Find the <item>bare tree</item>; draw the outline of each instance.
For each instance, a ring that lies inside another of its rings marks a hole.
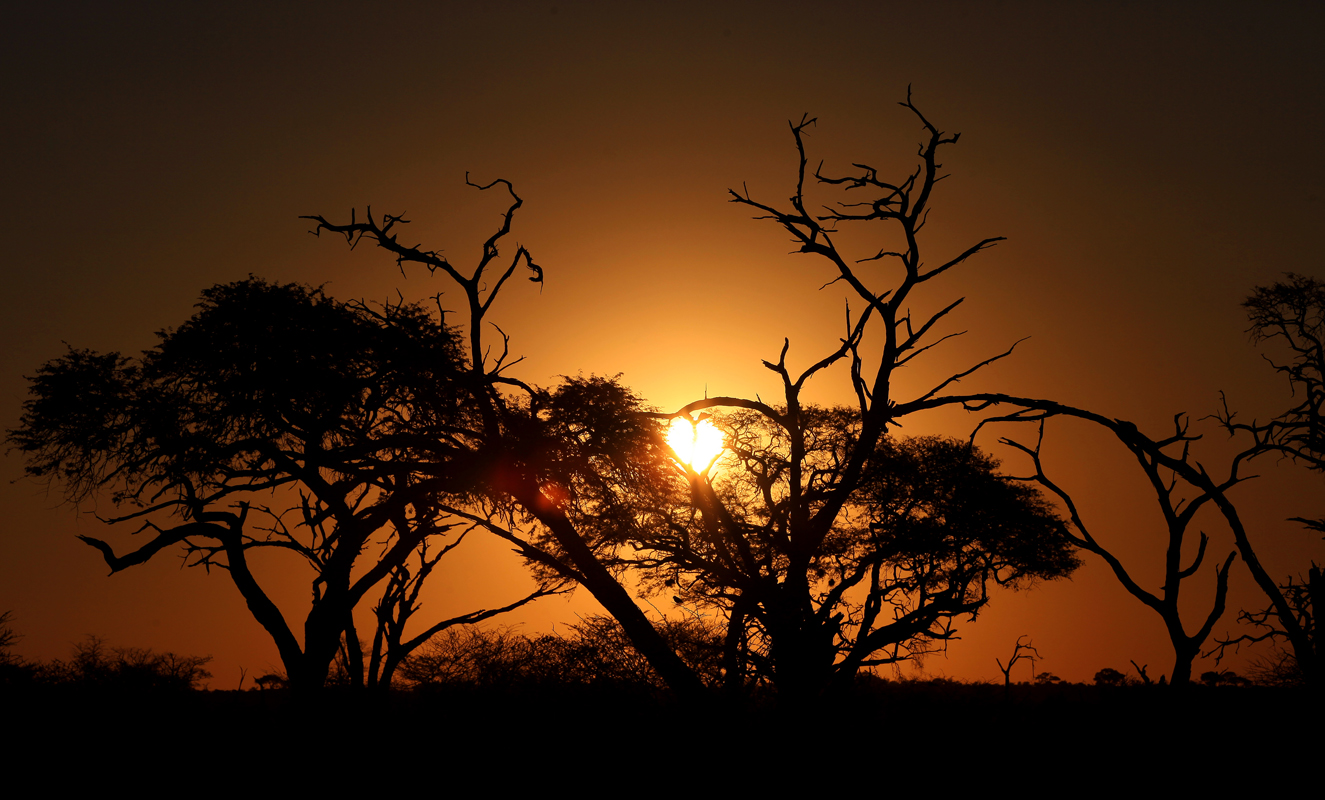
[[[432,551],[428,538],[420,542],[411,560],[395,566],[386,582],[379,601],[373,609],[376,623],[369,661],[362,680],[370,688],[389,689],[398,668],[417,648],[440,633],[457,626],[470,626],[516,609],[539,597],[561,592],[565,587],[565,579],[552,578],[540,581],[539,586],[533,593],[502,607],[474,611],[444,619],[411,634],[406,633],[407,625],[420,609],[419,595],[427,579],[442,558],[463,541],[464,534]],[[351,638],[347,631],[346,642]]]
[[[937,312],[913,323],[907,305],[930,283],[1001,239],[987,238],[930,268],[921,259],[920,236],[939,175],[938,151],[959,138],[942,133],[907,100],[903,105],[916,115],[926,132],[916,172],[898,183],[885,180],[869,165],[855,164],[856,171],[842,177],[825,176],[821,165],[813,174],[814,181],[856,193],[858,200],[813,213],[806,198],[807,164],[805,134],[814,121],[806,118],[792,128],[800,158],[796,187],[787,209],[756,200],[747,191],[732,193],[733,201],[756,209],[791,235],[796,251],[823,259],[832,283],[843,282],[865,308],[853,322],[849,312],[841,346],[797,374],[786,367],[787,342],[777,362],[765,362],[783,381],[785,407],[737,398],[707,398],[678,410],[678,417],[724,406],[758,412],[786,430],[791,464],[803,461],[806,436],[800,425],[800,394],[808,378],[843,360],[848,364],[860,415],[858,441],[826,480],[822,472],[787,469],[791,520],[788,574],[813,576],[811,565],[858,486],[875,445],[890,427],[911,414],[958,404],[975,413],[1009,405],[1017,409],[994,420],[1041,422],[1053,416],[1068,416],[1104,427],[1133,453],[1152,487],[1169,533],[1165,561],[1166,582],[1158,596],[1141,588],[1087,530],[1078,513],[1072,516],[1077,533],[1067,541],[1105,557],[1127,589],[1162,615],[1175,648],[1174,682],[1182,684],[1190,678],[1190,664],[1223,611],[1233,553],[1215,568],[1215,595],[1211,610],[1195,634],[1187,634],[1177,613],[1178,584],[1201,567],[1208,541],[1203,532],[1193,564],[1181,565],[1181,545],[1198,509],[1210,505],[1223,516],[1249,565],[1254,562],[1242,522],[1228,492],[1245,478],[1238,473],[1249,454],[1235,456],[1224,479],[1217,478],[1192,456],[1187,445],[1195,439],[1180,421],[1174,436],[1153,438],[1141,433],[1134,424],[1056,402],[997,393],[962,395],[951,393],[955,385],[978,370],[1010,354],[1010,348],[940,380],[909,398],[895,395],[893,373],[954,334],[939,336],[936,328],[963,300],[936,301]],[[893,227],[898,244],[857,259],[848,258],[835,240],[846,226],[875,223]],[[1039,447],[1016,446],[1036,461],[1035,483],[1059,496],[1071,511],[1070,498],[1050,482],[1038,462]],[[862,347],[867,330],[882,329],[877,368],[867,369]],[[864,265],[891,263],[893,281],[881,283]],[[793,595],[813,597],[807,578],[798,578]],[[801,600],[800,612],[808,617],[815,604]]]
[[[917,170],[894,183],[863,163],[841,178],[808,168],[806,137],[816,121],[806,116],[790,128],[800,162],[788,208],[757,200],[747,187],[730,193],[732,202],[754,210],[790,235],[795,250],[824,264],[830,285],[841,282],[862,309],[853,319],[849,305],[840,345],[794,370],[787,361],[792,344],[784,340],[777,359],[763,364],[781,380],[780,402],[725,396],[697,400],[664,417],[691,419],[704,414],[725,430],[729,455],[714,469],[682,464],[688,485],[688,518],[672,511],[639,542],[645,552],[634,562],[655,570],[664,584],[716,604],[728,615],[729,676],[746,660],[773,677],[783,698],[806,703],[831,685],[848,685],[858,668],[907,659],[953,637],[952,619],[974,615],[987,602],[990,583],[1018,585],[1068,574],[1076,565],[1059,520],[1038,494],[996,475],[994,462],[965,443],[893,441],[887,431],[910,413],[958,401],[946,394],[952,385],[1011,353],[1011,348],[952,374],[912,397],[897,396],[893,374],[952,335],[938,336],[938,327],[963,300],[940,301],[938,312],[913,320],[910,309],[922,291],[1001,238],[987,238],[928,267],[922,257],[921,235],[940,174],[939,152],[959,139],[936,128],[910,100],[900,104],[920,123],[922,134]],[[807,382],[837,364],[847,366],[855,408],[821,410],[801,400]],[[850,256],[848,229],[882,229],[897,245]],[[852,198],[814,212],[809,194],[814,186]]]
[[[1010,694],[1010,673],[1015,664],[1021,660],[1030,660],[1032,665],[1032,673],[1034,673],[1034,660],[1041,657],[1038,651],[1029,640],[1023,644],[1022,639],[1028,639],[1027,635],[1017,637],[1013,652],[1005,666],[1000,659],[995,659],[1005,679],[1005,700]]]
[[[1171,684],[1185,686],[1191,679],[1192,663],[1225,609],[1229,570],[1237,554],[1232,551],[1215,570],[1215,588],[1212,606],[1198,630],[1191,634],[1186,633],[1179,607],[1179,598],[1183,580],[1193,577],[1204,561],[1209,541],[1207,534],[1200,531],[1197,552],[1189,565],[1182,565],[1182,552],[1187,533],[1197,513],[1216,498],[1208,492],[1200,492],[1192,499],[1185,499],[1179,491],[1192,489],[1185,482],[1180,485],[1171,459],[1185,465],[1190,464],[1190,443],[1196,438],[1189,434],[1181,417],[1174,420],[1177,430],[1172,437],[1156,442],[1122,427],[1127,436],[1119,438],[1126,444],[1149,481],[1166,527],[1168,537],[1164,563],[1164,581],[1158,595],[1140,586],[1120,560],[1091,533],[1072,497],[1045,473],[1041,455],[1045,426],[1045,416],[1034,414],[1039,421],[1039,433],[1035,446],[1029,446],[1004,437],[1001,442],[1026,454],[1031,458],[1035,473],[1026,479],[1040,485],[1060,499],[1069,514],[1075,533],[1067,533],[1073,545],[1102,557],[1128,592],[1159,614],[1164,623],[1175,653]],[[1181,451],[1177,457],[1165,455],[1165,448],[1178,447]],[[1233,477],[1219,489],[1221,494],[1239,480]]]

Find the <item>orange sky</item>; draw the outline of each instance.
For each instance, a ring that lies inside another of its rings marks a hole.
[[[494,309],[530,383],[551,383],[561,374],[615,374],[663,409],[709,394],[777,397],[775,378],[758,364],[791,338],[790,364],[816,361],[840,336],[842,296],[819,263],[789,254],[785,234],[726,201],[726,189],[747,183],[754,195],[780,204],[793,190],[795,156],[786,122],[807,111],[820,120],[807,143],[831,172],[862,160],[893,176],[911,171],[920,129],[898,103],[912,84],[916,103],[940,128],[964,134],[947,152],[925,246],[935,260],[991,235],[1009,238],[929,293],[922,305],[969,298],[948,330],[970,330],[907,376],[918,384],[1031,337],[1015,356],[962,387],[1050,397],[1134,421],[1159,436],[1175,412],[1213,413],[1221,388],[1249,415],[1265,416],[1286,404],[1287,394],[1246,339],[1240,300],[1287,270],[1325,277],[1316,236],[1325,202],[1325,90],[1318,41],[1323,12],[1308,3],[1075,4],[887,3],[501,4],[498,10],[402,3],[383,8],[228,3],[206,10],[140,2],[131,8],[56,2],[11,10],[0,39],[3,74],[3,350],[0,354],[0,421],[16,424],[30,373],[69,345],[134,353],[154,344],[153,331],[185,321],[201,288],[249,275],[322,285],[339,298],[426,297],[449,287],[420,273],[403,277],[385,254],[309,236],[301,214],[347,215],[351,207],[408,213],[410,237],[463,263],[473,258],[504,206],[464,186],[464,175],[510,178],[525,201],[512,235],[546,268],[546,285],[513,284]],[[0,610],[13,609],[26,657],[59,658],[86,632],[119,644],[215,655],[213,687],[279,666],[275,650],[225,576],[183,570],[169,557],[106,579],[104,562],[73,534],[108,535],[100,523],[18,477],[22,466],[12,454],[3,460]],[[1046,659],[1036,666],[1077,681],[1132,659],[1166,673],[1173,660],[1159,618],[1124,592],[1096,557],[1072,580],[996,600],[929,673],[991,680],[1019,634],[1029,634]],[[1153,501],[1117,445],[1067,425],[1046,454],[1106,540],[1156,589],[1162,548]],[[1282,518],[1324,515],[1317,476],[1266,461],[1239,494],[1272,575],[1297,574],[1325,548]],[[435,581],[425,613],[454,613],[515,594],[524,577],[489,543]],[[521,617],[532,632],[592,611],[591,600],[551,600]],[[907,433],[968,434],[972,420],[957,412],[908,423]],[[1262,603],[1238,563],[1224,633],[1238,608]],[[829,373],[812,383],[811,400],[848,401],[844,376]],[[270,567],[278,601],[297,608],[308,586]],[[1210,602],[1213,563],[1189,584],[1193,613]],[[1218,465],[1224,437],[1211,429],[1198,456]],[[1212,554],[1228,553],[1232,537],[1211,518]]]

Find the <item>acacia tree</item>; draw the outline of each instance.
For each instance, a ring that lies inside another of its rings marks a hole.
[[[436,428],[462,431],[473,422],[457,335],[418,306],[401,304],[374,310],[362,303],[336,303],[317,290],[250,279],[205,290],[198,313],[180,328],[159,333],[160,343],[138,359],[73,349],[37,371],[19,428],[8,433],[8,442],[27,456],[27,475],[60,482],[71,502],[107,492],[119,512],[108,523],[134,526],[150,539],[124,555],[97,537],[79,537],[102,553],[113,574],[179,547],[187,564],[227,572],[257,620],[273,638],[293,688],[303,691],[321,686],[337,650],[343,648],[363,683],[363,660],[353,620],[354,609],[376,587],[387,587],[380,607],[397,607],[401,626],[417,604],[418,573],[408,577],[410,558],[453,548],[468,523],[452,518],[439,506],[439,486],[422,487],[399,433],[420,419],[433,420]],[[249,562],[257,553],[293,552],[312,568],[311,605],[299,637],[253,574]],[[375,637],[373,677],[386,677],[410,648],[385,621],[391,638]],[[446,473],[444,491],[458,497],[473,491],[463,470]],[[483,610],[438,623],[429,630],[486,618],[500,610]],[[557,588],[545,584],[509,608]],[[397,591],[414,580],[412,594]]]
[[[988,582],[1015,584],[1067,575],[1076,565],[1055,514],[1034,492],[996,475],[996,464],[968,445],[936,440],[891,441],[886,431],[909,413],[951,402],[947,387],[1010,353],[1011,349],[951,375],[912,398],[895,396],[894,373],[945,339],[934,328],[963,301],[956,298],[925,319],[913,320],[909,308],[924,287],[1001,239],[989,237],[931,267],[923,263],[920,235],[940,173],[939,150],[959,140],[937,129],[908,99],[902,105],[919,121],[924,132],[917,170],[898,183],[883,179],[873,167],[856,163],[854,173],[839,177],[808,171],[805,138],[815,120],[806,117],[790,127],[800,160],[790,206],[781,208],[732,190],[731,201],[756,210],[790,235],[797,252],[817,258],[864,308],[853,321],[849,312],[841,345],[798,372],[786,364],[791,342],[785,340],[777,362],[763,362],[782,382],[781,404],[731,397],[706,398],[684,406],[671,416],[685,417],[715,409],[733,409],[727,442],[733,457],[723,466],[724,479],[687,467],[697,532],[679,532],[669,540],[644,543],[659,550],[654,562],[677,570],[672,580],[724,597],[730,609],[729,640],[762,638],[779,691],[796,701],[811,698],[833,682],[845,683],[859,667],[896,661],[926,650],[926,642],[951,638],[953,617],[974,613],[988,601]],[[806,382],[841,361],[847,365],[856,408],[823,410],[801,402]],[[856,258],[837,242],[840,231],[861,226],[888,228],[898,245]],[[840,187],[857,200],[811,212],[806,183],[811,178],[822,187]],[[870,331],[877,331],[878,360],[867,365],[863,345]]]
[[[798,703],[832,685],[847,689],[859,670],[920,657],[956,636],[955,619],[975,615],[988,603],[990,585],[1021,586],[1069,574],[1078,565],[1065,536],[1063,523],[1033,489],[997,473],[997,463],[964,441],[934,437],[879,440],[857,487],[825,539],[809,559],[805,577],[791,574],[797,503],[816,511],[837,479],[859,429],[854,410],[806,407],[799,420],[805,447],[797,465],[790,460],[787,428],[763,415],[740,410],[712,418],[725,433],[727,454],[708,467],[676,463],[687,479],[686,496],[653,506],[659,518],[621,559],[646,575],[646,586],[684,605],[718,610],[726,617],[725,672],[727,689],[735,692],[750,678],[772,681],[782,695]],[[793,503],[789,476],[796,465],[807,478],[801,496]],[[803,597],[791,590],[801,579],[809,589]]]
[[[547,579],[571,580],[587,589],[610,613],[662,678],[684,699],[697,700],[706,692],[702,681],[673,650],[623,586],[608,556],[642,522],[629,498],[655,482],[664,447],[654,422],[641,416],[639,399],[615,382],[599,378],[573,379],[548,390],[504,374],[518,359],[511,360],[508,337],[497,328],[501,352],[493,353],[486,337],[493,305],[519,267],[526,267],[531,282],[542,283],[545,273],[523,245],[507,260],[500,254],[522,200],[504,178],[480,186],[466,178],[467,184],[483,191],[501,186],[512,198],[499,227],[483,244],[478,262],[468,268],[453,264],[439,251],[399,243],[401,216],[386,214],[377,220],[369,208],[361,222],[353,212],[349,223],[337,224],[313,215],[315,235],[325,231],[343,235],[352,246],[366,238],[394,255],[399,266],[416,265],[449,278],[464,294],[466,357],[457,384],[463,387],[471,422],[459,430],[439,418],[416,417],[397,440],[410,448],[412,473],[425,477],[416,485],[419,493],[434,492],[438,509],[481,526],[509,542]],[[457,472],[473,476],[483,487],[461,497],[445,496]]]
[[[911,175],[898,182],[885,181],[873,167],[855,163],[855,171],[842,176],[825,175],[821,164],[811,176],[820,185],[835,186],[855,195],[856,202],[842,202],[812,213],[806,192],[808,173],[804,135],[815,120],[806,118],[791,127],[800,159],[796,185],[787,208],[754,199],[748,191],[730,193],[733,202],[755,209],[790,235],[797,252],[821,259],[833,283],[843,282],[864,306],[854,323],[849,315],[840,346],[797,374],[785,365],[789,344],[785,341],[777,363],[763,362],[781,378],[786,405],[777,407],[739,397],[706,398],[683,407],[674,416],[687,416],[713,408],[739,408],[754,412],[786,432],[788,459],[784,479],[789,487],[785,503],[788,519],[786,579],[783,590],[802,622],[788,627],[789,652],[801,653],[824,650],[822,624],[814,622],[818,609],[813,565],[839,523],[845,520],[875,450],[890,426],[912,414],[958,404],[975,413],[1006,404],[1019,409],[995,420],[1041,421],[1061,414],[1105,427],[1134,453],[1155,490],[1170,535],[1165,571],[1169,578],[1159,598],[1139,588],[1118,565],[1114,572],[1132,592],[1161,613],[1177,651],[1175,678],[1181,684],[1197,651],[1222,613],[1232,555],[1216,570],[1216,597],[1211,611],[1198,633],[1187,635],[1177,615],[1178,584],[1202,564],[1207,540],[1203,533],[1195,562],[1185,568],[1180,565],[1182,542],[1196,509],[1207,503],[1217,508],[1227,521],[1245,557],[1245,530],[1227,491],[1242,481],[1238,471],[1246,456],[1235,457],[1226,479],[1218,480],[1190,455],[1185,427],[1174,436],[1156,439],[1144,435],[1131,423],[1051,401],[997,393],[962,395],[950,393],[954,384],[1011,353],[1012,348],[952,374],[909,397],[896,396],[893,380],[896,371],[954,334],[939,337],[933,330],[964,300],[939,301],[939,311],[914,321],[909,310],[928,284],[1002,239],[987,238],[930,268],[922,261],[920,237],[939,176],[938,151],[959,140],[940,131],[914,107],[909,97],[903,105],[920,120],[926,135],[919,149],[920,164]],[[808,432],[800,396],[807,380],[839,362],[847,362],[860,420],[854,442],[826,472],[806,462]],[[896,243],[859,258],[850,258],[834,239],[850,225],[890,227]],[[1105,554],[1077,516],[1073,520],[1079,535],[1067,534],[1066,542]],[[862,345],[868,330],[879,330],[877,363],[867,367]],[[1054,490],[1037,465],[1036,483]],[[1183,491],[1195,496],[1184,509]]]
[[[698,696],[703,683],[667,644],[619,582],[619,571],[640,562],[620,555],[623,545],[667,552],[663,544],[681,503],[703,509],[692,525],[723,541],[724,558],[745,568],[744,583],[724,583],[720,569],[707,584],[730,588],[758,584],[761,590],[730,598],[729,644],[765,635],[772,672],[787,695],[808,699],[838,675],[849,675],[885,648],[952,635],[943,620],[973,612],[986,602],[986,580],[1013,582],[1066,574],[1075,564],[1061,538],[1051,535],[1058,521],[1036,497],[992,476],[992,466],[969,448],[951,459],[986,477],[991,492],[1006,494],[1022,516],[998,532],[936,523],[935,541],[952,534],[954,543],[931,559],[882,520],[868,518],[869,491],[887,484],[885,432],[903,415],[941,397],[949,385],[1012,351],[991,357],[904,404],[892,396],[892,374],[935,343],[929,333],[961,300],[914,324],[908,310],[912,292],[999,240],[986,239],[933,268],[922,267],[918,238],[939,173],[938,150],[958,140],[939,131],[907,99],[904,104],[926,131],[917,171],[902,183],[888,184],[870,167],[843,179],[814,174],[819,183],[872,193],[870,200],[816,217],[807,211],[804,137],[812,119],[791,126],[801,162],[791,210],[781,211],[733,191],[733,201],[758,209],[791,233],[801,252],[825,259],[866,306],[835,350],[795,377],[786,364],[787,342],[777,363],[766,363],[783,381],[784,405],[719,396],[690,404],[669,417],[726,407],[748,413],[751,429],[778,442],[749,449],[746,467],[774,469],[766,490],[751,482],[749,496],[766,509],[736,509],[697,473],[680,485],[657,425],[626,390],[602,379],[570,382],[552,391],[533,387],[501,374],[507,349],[492,367],[485,366],[485,321],[495,299],[519,266],[526,266],[537,283],[544,275],[523,247],[508,261],[496,261],[520,199],[503,180],[479,188],[503,185],[514,199],[499,230],[485,243],[477,268],[463,272],[434,250],[400,244],[398,215],[337,224],[316,215],[316,230],[343,234],[352,245],[366,237],[394,255],[400,265],[416,264],[448,276],[463,290],[468,304],[469,378],[480,422],[466,446],[489,465],[491,495],[481,514],[452,508],[511,541],[539,567],[582,584],[612,614],[659,674],[683,696]],[[865,222],[893,224],[900,228],[901,250],[879,252],[864,260],[897,264],[887,289],[869,288],[863,270],[832,241],[836,225]],[[801,403],[800,392],[809,378],[841,360],[849,365],[858,408],[838,414],[837,445],[811,455],[809,438],[832,435],[820,412]],[[873,370],[865,368],[861,345],[871,319],[882,327],[882,357]],[[1008,559],[999,549],[1002,535],[1038,544]],[[757,557],[752,545],[760,525],[780,539]],[[883,612],[910,604],[914,610],[883,625]],[[426,452],[429,432],[420,427],[416,452]],[[836,588],[824,588],[836,554]],[[759,648],[729,646],[729,652],[755,654]],[[862,586],[863,601],[850,591]]]
[[[1131,423],[1050,401],[1004,394],[950,395],[953,384],[1010,353],[1011,349],[949,376],[911,397],[897,397],[892,379],[897,370],[944,340],[932,331],[963,301],[959,298],[923,320],[913,321],[908,308],[925,285],[1000,240],[986,239],[932,268],[923,266],[919,237],[938,176],[937,151],[958,139],[940,132],[908,101],[903,104],[919,118],[926,133],[917,170],[901,182],[887,182],[869,165],[855,164],[857,171],[842,177],[825,176],[821,165],[812,176],[819,183],[854,192],[859,200],[811,213],[806,197],[807,165],[805,134],[813,119],[791,126],[800,158],[796,186],[787,209],[756,200],[747,192],[732,192],[732,201],[756,209],[791,235],[796,251],[823,259],[834,282],[844,282],[865,307],[853,323],[850,316],[840,346],[797,374],[786,367],[787,341],[777,362],[764,364],[782,379],[785,406],[729,397],[709,398],[686,405],[673,416],[688,416],[711,409],[736,408],[760,418],[785,441],[785,455],[774,470],[761,463],[742,465],[765,495],[765,520],[786,516],[777,533],[783,558],[776,578],[760,588],[766,595],[779,594],[779,602],[757,601],[783,618],[769,641],[782,640],[782,669],[794,694],[805,695],[823,682],[830,638],[840,636],[841,623],[856,620],[823,611],[841,592],[841,583],[822,589],[815,584],[825,576],[817,562],[832,549],[838,530],[850,527],[854,506],[889,426],[912,414],[956,404],[976,412],[1007,404],[1018,409],[994,420],[1042,422],[1053,416],[1075,417],[1106,428],[1134,454],[1152,487],[1168,531],[1164,585],[1158,596],[1141,588],[1114,557],[1090,534],[1068,495],[1046,478],[1038,450],[1004,440],[1032,456],[1037,472],[1030,480],[1057,495],[1072,514],[1072,528],[1055,529],[1060,544],[1082,547],[1104,557],[1125,587],[1162,616],[1175,648],[1174,683],[1187,683],[1193,658],[1223,612],[1232,553],[1215,569],[1215,599],[1199,630],[1188,635],[1178,613],[1179,587],[1202,565],[1209,539],[1202,533],[1193,563],[1184,567],[1181,560],[1184,539],[1199,508],[1212,505],[1224,516],[1246,556],[1245,531],[1228,491],[1243,480],[1238,470],[1247,457],[1234,458],[1225,479],[1217,479],[1191,455],[1188,445],[1195,439],[1180,422],[1176,435],[1157,439],[1144,435]],[[850,430],[850,441],[823,464],[815,460],[814,410],[799,402],[806,380],[843,360],[849,365],[851,388],[857,399],[858,426]],[[710,486],[707,474],[691,475],[696,508],[703,510],[712,537],[724,537],[731,551],[746,560],[746,547],[738,541],[743,520],[726,505],[741,507]],[[849,225],[890,225],[899,244],[857,259],[849,258],[834,238]],[[862,351],[867,330],[881,330],[878,361],[868,369]],[[1027,560],[1023,577],[1060,575],[1071,569],[1060,560],[1057,572]],[[737,585],[731,574],[709,567],[709,574],[728,587]],[[749,610],[732,600],[734,621]],[[873,266],[875,261],[893,265],[890,271]],[[786,485],[780,493],[767,491],[774,485]]]

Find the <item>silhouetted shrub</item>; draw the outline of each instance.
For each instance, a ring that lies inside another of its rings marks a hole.
[[[1252,682],[1230,670],[1223,671],[1210,671],[1203,673],[1200,677],[1201,682],[1208,686],[1244,686],[1248,685]]]
[[[529,637],[508,628],[482,629],[470,626],[457,626],[441,631],[400,666],[399,676],[406,685],[415,687],[456,686],[503,688],[542,686],[588,686],[664,690],[665,683],[635,648],[617,621],[609,617],[594,615],[571,627],[568,635],[548,634]],[[697,618],[662,622],[658,626],[665,640],[708,685],[717,686],[721,680],[722,632]]]
[[[0,686],[8,687],[30,683],[35,674],[35,665],[29,663],[13,652],[13,647],[23,637],[12,626],[12,611],[7,611],[0,615]]]
[[[1132,682],[1126,675],[1112,668],[1104,668],[1095,674],[1093,679],[1096,686],[1122,686],[1127,685]]]
[[[283,676],[272,673],[267,673],[253,680],[259,691],[282,689],[288,687],[288,680]]]
[[[1293,652],[1277,647],[1269,654],[1252,660],[1247,671],[1252,682],[1260,685],[1286,687],[1297,687],[1306,685],[1306,679]]]
[[[68,661],[55,660],[37,667],[38,680],[44,684],[119,692],[191,691],[201,689],[203,681],[212,676],[204,667],[212,660],[210,656],[182,656],[169,652],[158,654],[147,648],[108,647],[103,639],[89,635],[83,642],[75,645],[72,658]]]

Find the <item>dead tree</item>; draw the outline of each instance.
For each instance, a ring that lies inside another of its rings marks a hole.
[[[1179,598],[1182,581],[1195,575],[1203,562],[1209,541],[1205,532],[1199,532],[1198,550],[1190,565],[1184,567],[1181,560],[1184,540],[1197,512],[1216,497],[1201,491],[1193,499],[1185,500],[1178,489],[1191,490],[1184,482],[1181,488],[1170,462],[1176,458],[1179,463],[1189,464],[1189,445],[1196,437],[1190,436],[1181,417],[1174,419],[1177,430],[1171,438],[1155,442],[1135,434],[1122,439],[1134,456],[1151,485],[1166,528],[1168,541],[1165,553],[1164,582],[1158,595],[1140,586],[1117,557],[1091,533],[1071,496],[1045,473],[1040,451],[1044,435],[1044,417],[1039,415],[1039,435],[1033,447],[1004,437],[1000,442],[1029,455],[1035,471],[1027,480],[1038,484],[1059,498],[1067,510],[1075,532],[1067,534],[1074,545],[1097,555],[1105,561],[1128,592],[1159,614],[1164,623],[1176,655],[1170,683],[1183,686],[1190,681],[1192,664],[1225,608],[1229,569],[1237,554],[1231,551],[1222,564],[1216,566],[1214,602],[1202,625],[1193,635],[1186,632],[1179,609]],[[1182,450],[1177,457],[1164,454],[1164,449],[1175,445]],[[1234,478],[1219,490],[1225,490],[1238,481]]]
[[[1020,660],[1030,660],[1032,664],[1032,673],[1034,673],[1034,660],[1041,657],[1036,648],[1028,640],[1024,645],[1021,640],[1029,637],[1022,635],[1016,641],[1013,652],[1006,666],[996,657],[996,661],[1005,679],[1005,702],[1010,696],[1010,673],[1014,665]]]

